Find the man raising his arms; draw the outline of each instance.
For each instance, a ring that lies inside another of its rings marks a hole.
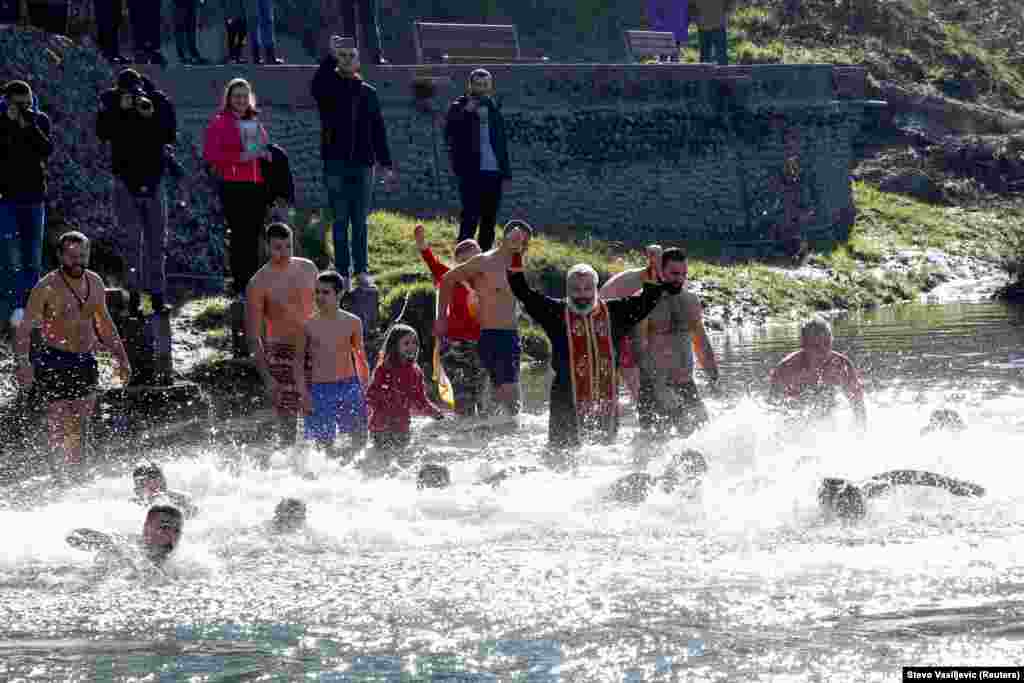
[[[684,289],[688,274],[687,253],[679,248],[670,248],[661,253],[659,247],[648,247],[648,255],[660,253],[661,280],[679,287],[678,293],[664,296],[647,318],[637,328],[635,352],[639,359],[640,373],[639,399],[637,406],[640,425],[644,430],[669,433],[674,425],[681,437],[687,437],[708,421],[708,413],[698,394],[694,376],[694,353],[713,384],[719,379],[717,362],[703,323],[703,309],[697,296]],[[629,295],[639,291],[645,278],[650,278],[649,269],[637,269],[622,272],[610,279],[602,288],[602,295],[611,298]]]
[[[66,465],[83,465],[84,433],[95,406],[95,394],[98,382],[98,365],[94,354],[98,336],[105,346],[113,352],[118,363],[119,376],[126,385],[131,375],[130,364],[107,307],[104,283],[98,274],[87,269],[89,254],[89,240],[83,233],[73,231],[62,234],[58,241],[59,268],[43,277],[30,294],[24,324],[18,327],[15,344],[18,380],[24,388],[34,387],[37,396],[48,405],[49,445],[53,454],[52,467],[62,460]],[[41,324],[44,347],[30,355],[31,333],[36,324]]]
[[[295,443],[297,419],[301,411],[306,382],[304,354],[299,352],[304,346],[305,323],[312,317],[314,292],[318,272],[314,263],[308,259],[293,257],[293,238],[291,228],[283,223],[272,223],[265,229],[270,255],[268,262],[253,276],[247,287],[246,318],[246,334],[256,366],[263,379],[267,393],[279,422],[279,435],[284,444]]]
[[[519,373],[521,346],[518,331],[516,299],[510,289],[506,273],[511,264],[513,253],[522,247],[509,237],[518,232],[528,237],[532,232],[530,226],[523,221],[513,220],[505,225],[502,240],[499,246],[476,256],[452,269],[443,277],[438,295],[438,316],[434,325],[434,335],[440,338],[447,336],[449,331],[448,315],[454,289],[458,283],[466,283],[479,296],[477,315],[481,329],[478,345],[479,360],[489,375],[494,388],[495,405],[502,407],[507,415],[517,415],[520,408]]]

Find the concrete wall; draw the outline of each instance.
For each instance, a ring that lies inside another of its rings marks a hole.
[[[864,117],[864,70],[816,65],[768,65],[762,66],[534,64],[490,66],[508,127],[513,179],[508,183],[499,220],[522,217],[540,227],[574,225],[582,234],[622,241],[700,239],[731,241],[784,239],[794,236],[843,236],[854,215],[849,174],[853,139]],[[433,65],[370,67],[363,74],[377,88],[384,109],[390,145],[402,178],[399,190],[391,193],[376,189],[375,207],[407,211],[458,211],[458,198],[442,134],[447,103],[462,92],[469,67]],[[320,119],[309,94],[312,66],[252,67],[154,70],[151,75],[178,105],[182,144],[196,146],[229,78],[240,75],[253,82],[271,139],[289,150],[302,207],[325,206],[319,149]],[[434,91],[430,97],[414,97],[414,83],[425,84]]]

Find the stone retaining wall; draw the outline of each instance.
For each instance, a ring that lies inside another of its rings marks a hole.
[[[854,217],[849,172],[853,155],[852,142],[871,103],[865,100],[865,71],[824,65],[766,65],[762,66],[531,64],[491,66],[508,128],[513,177],[507,186],[499,221],[522,216],[539,227],[575,225],[581,235],[623,241],[707,239],[731,242],[791,239],[795,236],[844,236]],[[449,102],[462,93],[469,66],[368,66],[363,76],[378,89],[385,115],[391,149],[402,178],[398,191],[376,190],[375,207],[414,212],[458,211],[458,196],[443,137],[444,116]],[[309,92],[313,66],[256,67],[153,70],[151,76],[177,103],[182,134],[193,155],[227,80],[238,75],[253,82],[270,137],[290,152],[300,207],[325,206],[319,149],[320,120]]]

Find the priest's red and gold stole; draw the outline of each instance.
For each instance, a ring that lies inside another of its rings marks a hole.
[[[589,315],[580,315],[566,308],[565,319],[569,344],[570,372],[575,403],[581,427],[593,429],[612,430],[616,416],[618,395],[616,357],[612,337],[611,319],[606,303],[599,299],[597,305]]]

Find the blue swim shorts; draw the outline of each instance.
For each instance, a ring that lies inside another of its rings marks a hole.
[[[305,438],[323,443],[333,443],[338,431],[348,434],[366,430],[368,421],[364,390],[357,376],[328,383],[311,383],[311,391],[313,413],[304,417]]]
[[[494,386],[518,383],[519,377],[521,350],[520,338],[517,330],[493,329],[485,329],[481,331],[478,346],[478,352],[481,364],[488,373]]]

